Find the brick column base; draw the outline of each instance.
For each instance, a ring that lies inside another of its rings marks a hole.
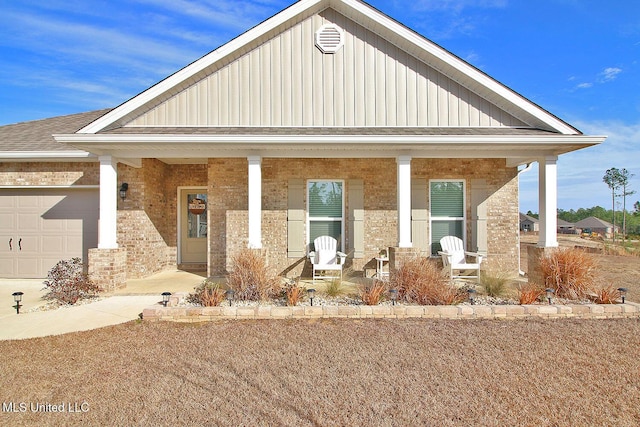
[[[411,248],[389,247],[389,265],[390,271],[394,271],[401,267],[406,261],[414,258],[420,256],[420,248]]]
[[[105,291],[110,292],[126,286],[126,270],[127,252],[126,248],[106,249],[100,249],[94,248],[89,250],[88,257],[89,261],[88,266],[88,273],[91,280]]]
[[[527,250],[528,266],[527,274],[529,283],[535,283],[541,286],[545,287],[545,281],[540,268],[540,260],[545,257],[558,250],[558,248],[546,247],[528,246]]]

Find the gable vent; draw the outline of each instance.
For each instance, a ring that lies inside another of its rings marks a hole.
[[[344,35],[342,30],[336,24],[325,24],[315,34],[315,45],[324,53],[335,53],[344,45]]]

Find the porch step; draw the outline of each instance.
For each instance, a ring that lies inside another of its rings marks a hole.
[[[192,272],[200,272],[207,271],[207,264],[205,263],[183,263],[178,265],[178,269],[183,271]]]

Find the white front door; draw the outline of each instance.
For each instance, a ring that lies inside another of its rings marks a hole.
[[[180,263],[207,263],[207,244],[208,226],[207,221],[208,201],[206,188],[179,189],[180,234]]]

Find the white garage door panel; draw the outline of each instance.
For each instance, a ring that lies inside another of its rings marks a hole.
[[[41,240],[41,253],[45,254],[46,253],[61,253],[65,252],[65,246],[64,242],[66,238],[61,235],[57,236],[43,236]]]
[[[21,232],[33,232],[34,230],[38,230],[38,226],[40,218],[40,215],[37,213],[29,213],[22,211],[17,218],[17,226],[16,231]],[[37,205],[36,207],[18,207],[17,210],[26,209],[37,209]]]
[[[88,249],[97,247],[97,231],[99,199],[97,190],[75,189],[13,189],[0,191],[0,277],[9,278],[37,278],[46,277],[47,273],[58,261],[75,257],[86,259]]]
[[[41,268],[39,259],[31,257],[26,257],[22,258],[17,258],[17,276],[20,277],[33,278],[40,277],[40,268]]]

